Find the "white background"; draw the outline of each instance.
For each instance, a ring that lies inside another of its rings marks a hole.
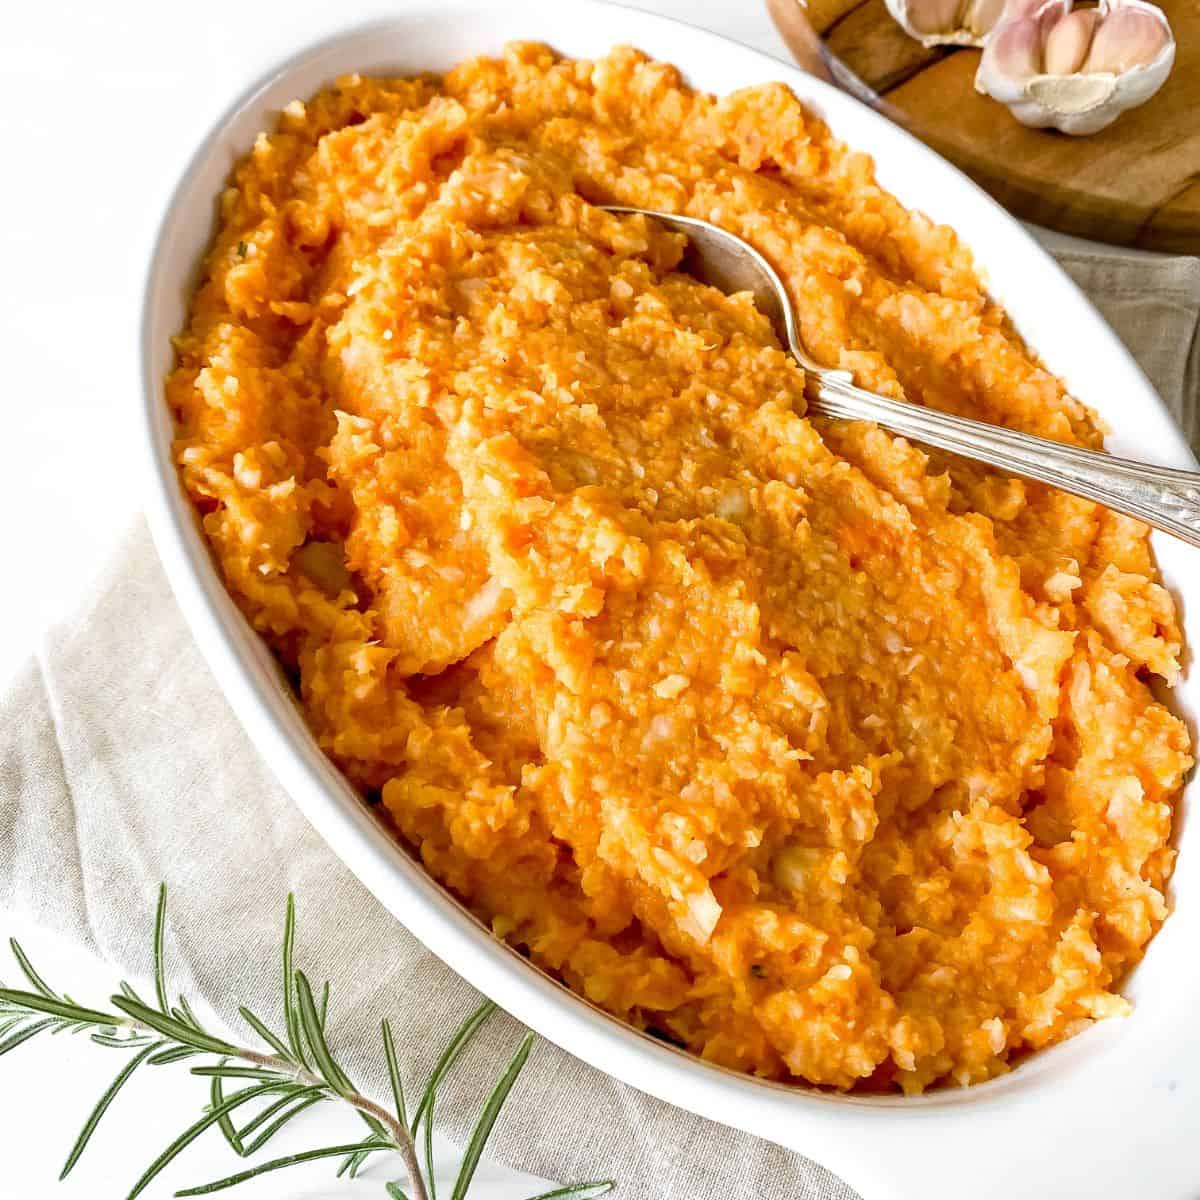
[[[139,511],[140,468],[129,451],[135,402],[138,298],[148,242],[167,192],[194,147],[226,105],[272,62],[304,42],[306,23],[328,18],[330,0],[116,0],[61,2],[0,3],[0,268],[0,511],[7,517],[0,547],[0,688],[33,650],[44,627],[76,606],[115,541]],[[82,1039],[41,1036],[0,1060],[0,1200],[106,1200],[124,1195],[146,1164],[198,1114],[204,1090],[181,1063],[135,1079],[110,1111],[83,1160],[63,1185],[54,1181],[85,1116],[124,1059]],[[641,5],[725,33],[771,53],[787,56],[759,0],[643,0]],[[36,929],[14,928],[0,911],[0,933],[17,933],[45,976],[82,996],[102,997],[112,991],[112,972]],[[328,1162],[266,1176],[231,1193],[251,1197],[323,1197],[383,1194],[380,1180],[403,1175],[396,1162],[365,1175],[373,1184],[336,1182]],[[226,1175],[244,1166],[211,1131],[151,1187],[150,1198]],[[328,1104],[300,1117],[294,1137],[273,1144],[280,1153],[359,1137],[358,1121]],[[515,1200],[543,1189],[533,1181],[484,1165],[472,1189],[473,1200]],[[10,964],[0,961],[0,980],[13,981]]]
[[[304,29],[339,0],[209,0],[202,4],[165,0],[25,2],[0,6],[0,366],[0,510],[7,518],[0,548],[0,687],[33,650],[44,627],[72,609],[139,508],[140,467],[131,454],[138,299],[148,243],[167,190],[210,123],[266,66],[306,40]],[[54,1182],[76,1130],[118,1066],[118,1057],[83,1040],[41,1037],[0,1061],[0,1200],[120,1197],[148,1160],[196,1115],[203,1097],[184,1067],[163,1068],[124,1091],[74,1175],[61,1186]],[[761,0],[642,0],[641,6],[673,15],[786,57]],[[19,934],[47,976],[84,996],[104,996],[112,987],[111,972],[37,930],[12,927],[0,911],[0,931]],[[380,1184],[335,1183],[327,1163],[270,1176],[234,1194],[263,1197],[382,1195]],[[208,1134],[150,1191],[150,1197],[227,1174],[241,1167],[215,1134]],[[357,1136],[357,1122],[329,1106],[302,1117],[290,1150]],[[478,1175],[473,1200],[516,1200],[541,1189],[496,1167]],[[397,1169],[367,1178],[398,1177]],[[13,979],[5,962],[0,979]]]

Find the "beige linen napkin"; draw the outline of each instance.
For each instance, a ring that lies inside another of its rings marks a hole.
[[[1187,435],[1194,449],[1200,446],[1200,258],[1155,256],[1133,258],[1112,251],[1056,251],[1059,263],[1090,298],[1131,351]]]
[[[235,1026],[234,997],[274,1013],[274,960],[284,896],[292,888],[299,902],[299,961],[313,976],[334,980],[331,1028],[361,1084],[383,1096],[387,1084],[378,1069],[377,1020],[389,1014],[401,1036],[410,1080],[422,1078],[444,1036],[478,1000],[472,989],[425,949],[369,895],[306,824],[257,756],[208,673],[178,611],[142,525],[124,541],[111,568],[73,619],[55,629],[0,706],[0,909],[52,928],[144,979],[153,894],[160,879],[172,889],[167,945],[177,988],[208,999]],[[509,1164],[554,1180],[616,1177],[623,1196],[667,1200],[851,1200],[853,1193],[831,1174],[800,1156],[651,1099],[545,1043],[539,1043],[493,1137],[489,1153]],[[1063,263],[1096,300],[1190,430],[1197,411],[1197,330],[1200,323],[1200,260],[1133,261],[1106,254],[1068,254]],[[439,1116],[448,1132],[461,1142],[487,1080],[495,1078],[519,1036],[517,1023],[498,1014],[446,1090]]]

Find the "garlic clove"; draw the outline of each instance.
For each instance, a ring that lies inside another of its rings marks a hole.
[[[1002,12],[1002,19],[1008,21],[1028,17],[1033,17],[1043,13],[1051,14],[1058,16],[1067,11],[1070,6],[1068,0],[1021,0],[1008,0]]]
[[[1174,38],[1164,13],[1146,0],[1100,0],[1099,8],[1072,9],[1071,0],[1049,0],[1036,6],[1033,0],[1011,0],[986,41],[975,81],[976,89],[1006,104],[1021,123],[1037,128],[1052,127],[1072,135],[1085,135],[1104,129],[1126,110],[1145,102],[1160,88],[1170,72],[1175,53]]]
[[[885,0],[888,11],[907,33],[927,47],[942,45],[980,46],[1005,11],[1005,0]]]
[[[1122,6],[1111,11],[1097,28],[1083,70],[1090,72],[1109,72],[1117,74],[1152,63],[1163,50],[1170,35],[1169,28],[1164,20],[1138,8]]]
[[[1052,75],[1073,75],[1079,71],[1090,50],[1099,15],[1097,9],[1078,9],[1067,13],[1045,34],[1043,56],[1045,73]]]
[[[981,38],[986,36],[1000,19],[1005,7],[1005,0],[968,0],[961,17],[961,27]]]
[[[1042,34],[1038,19],[1023,17],[1012,20],[1006,20],[994,30],[986,45],[981,59],[980,76],[984,73],[985,64],[1007,91],[1042,72]]]

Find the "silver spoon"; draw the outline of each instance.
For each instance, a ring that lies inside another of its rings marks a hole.
[[[681,269],[726,293],[749,292],[795,359],[815,380],[807,411],[825,417],[871,421],[914,441],[955,453],[1097,502],[1200,547],[1200,473],[1155,466],[1073,446],[884,397],[853,385],[851,372],[822,367],[806,352],[798,332],[792,305],[779,276],[763,256],[741,238],[701,219],[624,206],[606,206],[609,211],[645,215],[688,237],[689,243]]]

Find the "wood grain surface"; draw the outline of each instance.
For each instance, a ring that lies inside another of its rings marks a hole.
[[[889,15],[882,0],[810,0],[767,0],[772,16],[788,44],[802,47],[803,18],[820,34],[828,51],[879,96],[879,107],[957,165],[1018,216],[1061,231],[1118,244],[1200,255],[1200,1],[1161,0],[1177,39],[1176,65],[1161,91],[1146,104],[1123,114],[1111,127],[1087,138],[1022,127],[1004,106],[976,92],[973,83],[980,51],[945,47],[927,49],[909,37]]]

